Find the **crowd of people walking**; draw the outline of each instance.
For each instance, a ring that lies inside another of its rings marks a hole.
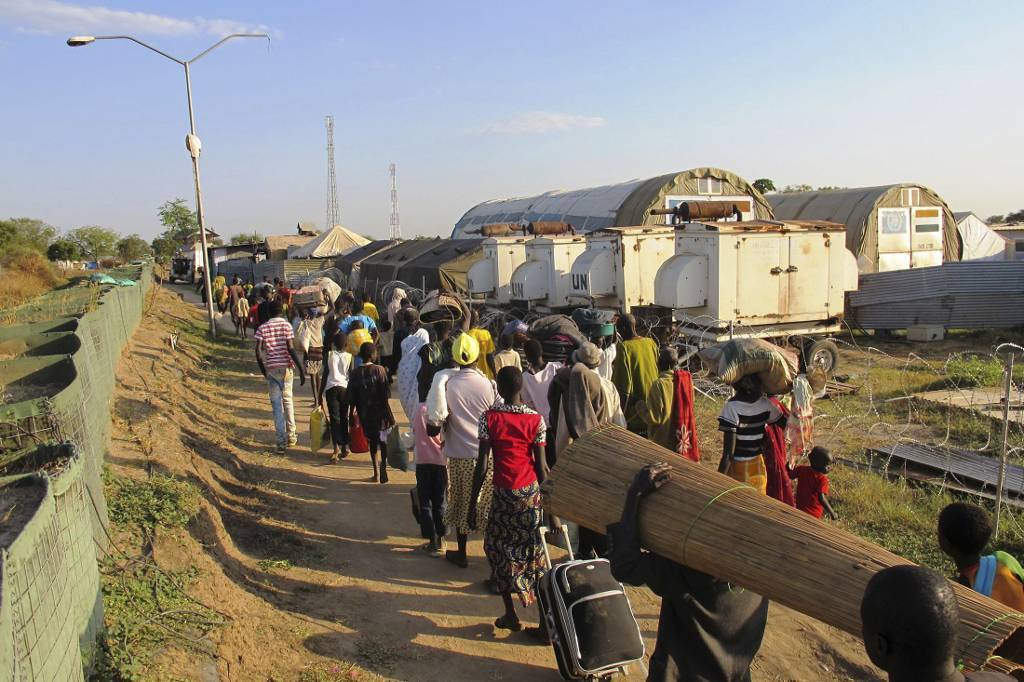
[[[563,525],[543,509],[540,486],[570,444],[596,429],[613,424],[645,436],[679,458],[700,461],[692,378],[681,366],[677,349],[642,333],[634,316],[620,313],[612,323],[578,325],[565,316],[550,316],[530,324],[514,319],[495,329],[483,328],[477,311],[465,307],[427,325],[402,289],[395,289],[382,314],[363,295],[346,291],[328,305],[290,306],[292,292],[280,282],[247,288],[236,281],[227,286],[227,305],[255,329],[257,363],[266,380],[279,452],[297,443],[292,382],[311,383],[313,402],[326,416],[334,462],[368,450],[373,481],[388,484],[388,457],[411,446],[415,457],[415,501],[425,553],[463,569],[470,565],[468,538],[481,531],[490,575],[486,587],[502,599],[503,611],[494,622],[495,628],[526,632],[538,642],[549,641],[543,617],[538,627],[525,627],[516,608],[533,605],[545,566],[540,527]],[[607,557],[618,581],[648,586],[663,599],[656,649],[650,660],[649,680],[747,680],[769,616],[767,599],[642,550],[638,530],[638,506],[672,474],[669,463],[641,469],[623,502],[621,521],[602,532],[566,523],[576,557]],[[800,390],[789,406],[766,392],[755,374],[738,380],[717,421],[724,442],[718,471],[816,517],[839,518],[828,497],[831,453],[815,445]],[[896,679],[953,680],[965,678],[945,675],[949,656],[934,649],[947,640],[956,597],[927,571],[902,569],[879,573],[864,596],[864,627],[879,639],[867,647],[873,661]],[[1024,570],[1008,555],[980,556],[991,534],[983,511],[961,505],[945,510],[939,524],[942,548],[954,558],[964,583],[1018,608],[1024,605]],[[902,615],[918,632],[900,630],[882,616],[886,608],[926,608],[931,619]],[[396,396],[409,422],[410,439],[398,438],[390,400]],[[922,677],[905,677],[908,667],[931,671]],[[967,676],[979,682],[1003,677]]]

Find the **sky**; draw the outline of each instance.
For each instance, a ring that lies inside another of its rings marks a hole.
[[[983,217],[1024,208],[1020,177],[1024,157],[1023,2],[810,2],[600,2],[485,2],[221,1],[0,0],[0,130],[0,217],[36,216],[62,229],[96,224],[151,239],[161,231],[156,208],[177,196],[195,204],[191,165],[183,141],[189,127],[182,67],[128,41],[102,41],[72,50],[64,42],[71,35],[131,35],[177,57],[191,58],[229,32],[268,32],[272,40],[232,40],[192,66],[206,224],[222,235],[291,233],[298,221],[326,222],[326,116],[333,114],[341,223],[373,238],[390,233],[389,162],[397,163],[402,235],[447,235],[462,214],[480,201],[610,183],[702,166],[726,167],[751,181],[766,176],[777,183],[857,187],[909,181],[932,187],[956,210],[972,210]]]

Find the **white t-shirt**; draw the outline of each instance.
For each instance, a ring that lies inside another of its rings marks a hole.
[[[557,362],[548,362],[543,369],[535,373],[524,373],[522,393],[523,401],[526,405],[539,413],[544,419],[546,423],[550,423],[550,405],[548,399],[548,391],[556,373],[563,365]]]
[[[601,351],[602,355],[597,370],[598,374],[604,379],[611,381],[614,361],[617,355],[616,344],[612,343]]]
[[[324,391],[334,387],[338,387],[347,388],[349,380],[349,374],[352,364],[353,358],[351,354],[345,351],[330,350],[326,355],[325,360],[328,370],[328,376],[324,386]]]

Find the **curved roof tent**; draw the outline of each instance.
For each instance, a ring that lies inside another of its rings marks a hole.
[[[872,187],[771,194],[767,196],[778,220],[823,220],[846,224],[846,247],[857,256],[860,272],[875,272],[881,269],[901,269],[892,267],[879,267],[880,258],[878,220],[878,209],[926,207],[938,207],[942,216],[942,262],[961,260],[962,242],[953,215],[945,201],[934,190],[911,182]]]
[[[773,219],[772,208],[764,197],[746,180],[729,171],[708,166],[646,179],[638,179],[616,184],[571,191],[554,191],[531,197],[486,201],[472,208],[459,220],[452,232],[452,238],[480,238],[478,231],[482,225],[497,223],[527,223],[535,221],[569,222],[579,234],[604,228],[666,223],[664,216],[650,216],[651,208],[668,208],[668,197],[678,196],[717,198],[740,197],[752,199],[751,211],[744,215],[745,219]],[[718,181],[711,184],[708,179]]]

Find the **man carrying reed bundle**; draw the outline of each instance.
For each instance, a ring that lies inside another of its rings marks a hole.
[[[642,550],[639,538],[638,515],[641,500],[661,487],[669,478],[671,467],[667,462],[645,466],[637,473],[627,494],[620,521],[607,527],[610,549],[608,556],[616,579],[626,584],[647,586],[662,599],[656,647],[650,660],[648,682],[720,680],[724,682],[741,682],[750,680],[750,666],[761,644],[767,622],[768,600],[752,592],[736,588],[711,576]]]

